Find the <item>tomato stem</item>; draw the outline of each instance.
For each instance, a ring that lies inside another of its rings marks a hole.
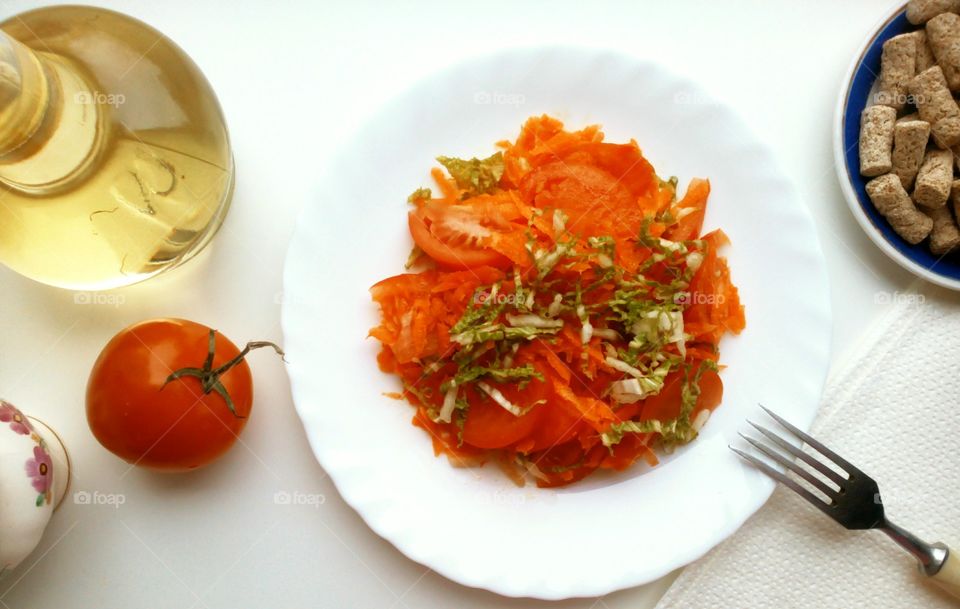
[[[212,391],[216,391],[225,401],[232,414],[237,418],[246,418],[237,413],[235,406],[229,393],[221,382],[220,377],[242,361],[247,354],[252,350],[264,347],[272,347],[279,356],[286,361],[284,351],[277,345],[268,341],[252,341],[247,343],[243,350],[234,357],[216,369],[211,368],[215,354],[215,346],[216,330],[211,329],[209,333],[208,352],[202,368],[188,367],[182,368],[170,374],[165,381],[164,386],[170,382],[186,376],[191,376],[200,380],[204,394],[208,394]]]

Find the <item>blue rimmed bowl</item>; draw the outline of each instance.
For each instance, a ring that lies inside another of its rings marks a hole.
[[[932,254],[925,242],[913,246],[899,236],[879,213],[867,196],[865,186],[870,179],[860,175],[858,143],[860,119],[880,70],[882,45],[887,40],[897,35],[919,29],[906,20],[904,3],[892,10],[871,33],[860,49],[846,75],[835,115],[834,144],[835,165],[841,187],[852,213],[866,233],[881,250],[895,262],[915,275],[936,284],[960,291],[960,253],[953,253],[943,257]]]

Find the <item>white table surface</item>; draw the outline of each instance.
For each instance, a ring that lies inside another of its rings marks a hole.
[[[213,466],[190,475],[166,476],[128,467],[97,444],[86,426],[83,395],[90,366],[107,339],[128,324],[151,317],[180,316],[215,326],[236,341],[280,339],[281,266],[299,209],[311,198],[317,169],[384,100],[415,80],[461,58],[500,47],[558,42],[615,48],[661,62],[692,77],[740,111],[775,150],[814,215],[830,272],[835,324],[833,362],[840,360],[872,321],[884,313],[891,295],[910,288],[913,278],[885,259],[854,223],[837,187],[831,149],[831,122],[838,88],[855,48],[889,4],[886,0],[726,1],[525,2],[490,0],[473,3],[302,2],[288,3],[244,0],[140,2],[115,0],[102,4],[141,18],[172,37],[198,62],[219,94],[231,131],[239,175],[233,208],[222,231],[204,256],[162,278],[116,292],[124,301],[119,306],[75,304],[73,294],[33,283],[0,267],[0,394],[53,425],[65,440],[74,462],[74,490],[117,496],[122,506],[78,505],[69,498],[57,512],[38,551],[0,585],[0,609],[227,608],[541,607],[548,603],[509,599],[459,586],[411,562],[371,532],[342,500],[313,458],[293,408],[283,366],[270,354],[251,355],[256,391],[255,410],[240,444]],[[671,578],[653,584],[603,597],[555,603],[562,608],[652,608]],[[278,492],[323,498],[322,505],[280,505],[274,500]],[[2,18],[45,3],[0,0]]]

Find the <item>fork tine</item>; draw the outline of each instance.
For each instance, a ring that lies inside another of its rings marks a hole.
[[[798,494],[805,499],[811,504],[832,517],[834,516],[829,510],[830,506],[793,480],[778,471],[765,462],[743,451],[732,446],[727,446],[733,451],[764,473],[775,480],[783,484]]]
[[[828,478],[842,489],[848,480],[818,460],[808,453],[802,450],[768,429],[753,422],[748,420],[748,423],[769,439],[788,452],[792,455],[802,460]]]
[[[781,425],[807,444],[815,449],[831,460],[837,465],[844,469],[848,475],[853,475],[866,476],[863,472],[825,446],[784,419],[767,408],[760,404],[760,406],[764,411]]]
[[[805,480],[832,500],[836,498],[837,492],[828,486],[821,480],[795,462],[791,461],[772,448],[752,438],[741,433],[739,435],[757,449],[778,463],[796,474]]]

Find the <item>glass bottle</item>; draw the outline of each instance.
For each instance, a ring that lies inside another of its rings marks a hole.
[[[234,183],[234,167],[226,125],[214,91],[193,61],[167,37],[143,23],[125,15],[96,7],[56,6],[27,12],[0,23],[0,262],[32,279],[60,287],[88,290],[112,288],[140,281],[188,260],[207,244],[220,226],[229,207]]]

